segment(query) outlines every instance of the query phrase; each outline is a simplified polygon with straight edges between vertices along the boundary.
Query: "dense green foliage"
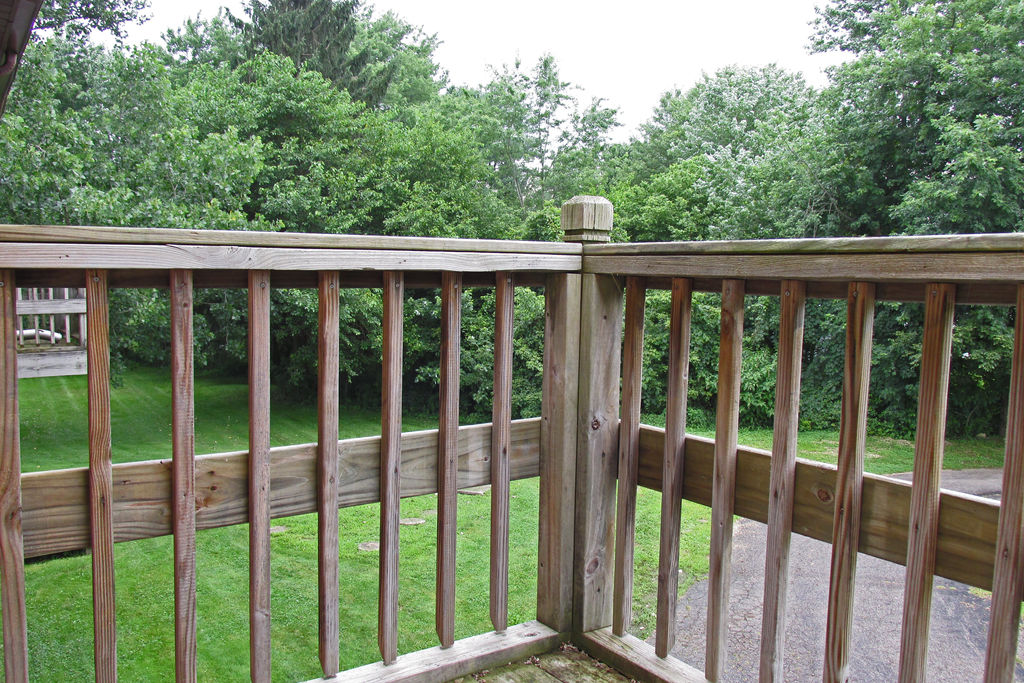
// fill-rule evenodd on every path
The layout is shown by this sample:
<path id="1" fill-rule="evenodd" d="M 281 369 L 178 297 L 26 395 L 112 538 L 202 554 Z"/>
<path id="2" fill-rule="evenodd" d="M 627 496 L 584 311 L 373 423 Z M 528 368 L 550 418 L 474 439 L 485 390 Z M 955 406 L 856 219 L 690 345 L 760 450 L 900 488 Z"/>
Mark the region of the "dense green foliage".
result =
<path id="1" fill-rule="evenodd" d="M 777 66 L 731 67 L 705 76 L 690 89 L 667 92 L 638 136 L 627 143 L 611 143 L 617 113 L 597 101 L 581 104 L 549 55 L 531 66 L 506 65 L 477 87 L 451 87 L 432 54 L 439 41 L 391 14 L 377 16 L 357 0 L 252 0 L 241 18 L 226 14 L 168 32 L 162 45 L 104 48 L 90 41 L 89 30 L 104 30 L 118 36 L 144 13 L 144 0 L 51 0 L 41 16 L 44 30 L 30 47 L 0 128 L 0 221 L 21 222 L 558 240 L 557 205 L 574 194 L 604 194 L 617 206 L 614 238 L 638 241 L 1015 231 L 1024 228 L 1024 89 L 1024 8 L 1013 0 L 833 0 L 819 10 L 812 47 L 849 53 L 821 92 Z M 996 433 L 1003 427 L 1013 318 L 1010 310 L 966 306 L 957 312 L 949 427 L 951 433 Z M 904 436 L 914 430 L 921 313 L 919 307 L 886 305 L 877 312 L 871 403 L 873 430 Z M 845 315 L 842 302 L 816 301 L 808 305 L 802 419 L 807 428 L 833 427 L 838 417 Z M 314 381 L 316 299 L 310 290 L 274 290 L 273 373 L 278 390 L 307 399 Z M 346 400 L 372 405 L 379 394 L 380 296 L 377 290 L 344 291 L 341 369 Z M 749 298 L 746 312 L 742 420 L 764 426 L 772 420 L 778 306 L 773 300 Z M 197 361 L 230 374 L 245 366 L 245 295 L 237 290 L 204 290 L 197 295 Z M 166 363 L 167 301 L 160 291 L 116 291 L 113 318 L 117 362 Z M 481 419 L 489 412 L 494 294 L 470 289 L 463 297 L 463 413 Z M 406 306 L 406 399 L 425 408 L 436 402 L 439 300 L 435 291 L 411 291 Z M 515 414 L 535 414 L 539 407 L 543 298 L 537 291 L 517 292 Z M 717 296 L 696 296 L 690 388 L 694 423 L 711 421 L 715 407 L 718 327 Z M 649 296 L 644 410 L 663 410 L 668 298 L 661 292 Z"/>

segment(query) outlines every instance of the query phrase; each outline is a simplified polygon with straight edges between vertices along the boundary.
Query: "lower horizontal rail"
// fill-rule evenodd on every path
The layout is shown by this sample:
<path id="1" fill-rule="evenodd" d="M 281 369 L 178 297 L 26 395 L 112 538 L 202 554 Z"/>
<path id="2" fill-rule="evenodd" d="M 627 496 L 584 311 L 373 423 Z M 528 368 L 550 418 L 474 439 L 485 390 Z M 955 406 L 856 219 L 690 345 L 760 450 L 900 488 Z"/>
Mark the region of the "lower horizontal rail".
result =
<path id="1" fill-rule="evenodd" d="M 89 542 L 87 468 L 22 474 L 23 516 L 26 558 L 85 549 Z M 118 542 L 171 534 L 171 463 L 170 459 L 113 465 L 113 500 L 114 540 Z M 196 457 L 196 529 L 208 529 L 247 522 L 247 451 Z M 271 517 L 276 518 L 316 512 L 316 444 L 271 448 Z M 364 437 L 339 441 L 339 508 L 379 501 L 380 437 Z M 401 496 L 406 497 L 436 493 L 438 430 L 403 433 L 401 440 L 402 463 Z M 490 483 L 491 424 L 460 427 L 458 438 L 458 485 L 461 489 Z M 540 417 L 512 422 L 510 456 L 511 480 L 539 476 Z"/>
<path id="2" fill-rule="evenodd" d="M 987 590 L 991 589 L 999 506 L 999 502 L 944 490 L 940 495 L 938 547 L 935 574 Z M 859 552 L 903 565 L 906 561 L 911 483 L 865 473 L 864 477 Z M 834 465 L 798 460 L 794 488 L 793 532 L 820 540 L 831 542 L 835 497 L 836 469 Z M 738 450 L 735 504 L 735 515 L 763 522 L 767 521 L 771 454 L 764 450 L 740 446 Z M 714 440 L 691 436 L 686 438 L 683 499 L 710 506 L 714 448 Z M 644 425 L 641 430 L 639 485 L 661 491 L 664 430 Z"/>
<path id="3" fill-rule="evenodd" d="M 457 641 L 449 648 L 435 647 L 400 656 L 390 666 L 378 662 L 344 672 L 334 677 L 317 679 L 309 682 L 326 681 L 345 683 L 415 681 L 423 683 L 440 683 L 556 649 L 567 637 L 535 620 L 507 628 L 503 634 L 491 632 Z"/>
<path id="4" fill-rule="evenodd" d="M 636 680 L 670 683 L 709 683 L 703 673 L 691 666 L 672 656 L 661 658 L 656 655 L 655 648 L 646 642 L 628 634 L 621 636 L 614 635 L 609 627 L 580 634 L 575 643 L 593 657 L 609 665 Z"/>

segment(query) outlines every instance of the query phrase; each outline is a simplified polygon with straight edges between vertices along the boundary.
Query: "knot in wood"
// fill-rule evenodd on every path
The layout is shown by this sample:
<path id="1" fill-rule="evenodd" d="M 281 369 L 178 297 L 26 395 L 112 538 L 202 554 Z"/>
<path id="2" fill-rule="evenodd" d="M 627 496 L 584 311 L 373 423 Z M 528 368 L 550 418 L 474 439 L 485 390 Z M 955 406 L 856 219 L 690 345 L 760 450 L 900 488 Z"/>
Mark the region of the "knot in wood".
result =
<path id="1" fill-rule="evenodd" d="M 825 503 L 831 503 L 834 499 L 834 495 L 832 491 L 828 487 L 824 486 L 819 486 L 815 493 L 816 496 L 820 502 Z"/>
<path id="2" fill-rule="evenodd" d="M 592 421 L 591 425 L 592 429 L 596 431 L 596 430 L 600 429 L 601 425 L 601 421 L 599 418 L 595 417 Z"/>

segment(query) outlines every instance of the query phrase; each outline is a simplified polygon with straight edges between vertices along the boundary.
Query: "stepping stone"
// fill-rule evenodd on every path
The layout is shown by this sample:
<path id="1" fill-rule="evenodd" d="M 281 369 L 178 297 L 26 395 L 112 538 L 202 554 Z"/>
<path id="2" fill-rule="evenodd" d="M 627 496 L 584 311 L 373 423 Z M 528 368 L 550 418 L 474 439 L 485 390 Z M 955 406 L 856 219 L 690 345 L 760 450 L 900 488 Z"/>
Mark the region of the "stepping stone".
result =
<path id="1" fill-rule="evenodd" d="M 491 487 L 489 484 L 480 486 L 462 489 L 458 491 L 458 494 L 463 495 L 475 495 L 480 496 L 485 495 L 490 492 Z"/>
<path id="2" fill-rule="evenodd" d="M 270 534 L 276 534 L 284 532 L 288 530 L 288 526 L 270 526 Z"/>
<path id="3" fill-rule="evenodd" d="M 409 526 L 413 526 L 417 525 L 424 524 L 426 520 L 421 518 L 410 517 L 412 518 L 403 518 L 399 520 L 400 525 Z"/>
<path id="4" fill-rule="evenodd" d="M 422 513 L 424 517 L 435 516 L 437 515 L 437 510 L 435 509 L 427 509 L 429 510 L 424 510 Z"/>
<path id="5" fill-rule="evenodd" d="M 363 551 L 379 551 L 380 542 L 372 541 L 370 542 L 365 542 L 358 544 L 358 550 Z"/>

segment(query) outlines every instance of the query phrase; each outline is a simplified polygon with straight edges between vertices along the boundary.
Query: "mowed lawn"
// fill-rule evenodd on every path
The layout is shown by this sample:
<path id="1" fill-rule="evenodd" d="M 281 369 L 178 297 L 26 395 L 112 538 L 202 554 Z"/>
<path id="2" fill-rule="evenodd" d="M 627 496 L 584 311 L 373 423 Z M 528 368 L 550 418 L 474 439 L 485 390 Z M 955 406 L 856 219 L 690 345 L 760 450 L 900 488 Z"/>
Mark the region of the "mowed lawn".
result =
<path id="1" fill-rule="evenodd" d="M 170 680 L 173 676 L 173 574 L 171 538 L 165 537 L 115 545 L 119 676 L 126 681 Z M 199 674 L 203 680 L 239 681 L 248 679 L 247 526 L 200 531 L 197 540 Z M 26 568 L 31 672 L 36 677 L 92 678 L 91 568 L 88 554 L 30 562 Z M 272 543 L 272 599 L 273 679 L 296 682 L 318 676 L 316 620 L 316 518 L 312 514 L 276 520 Z M 85 377 L 33 379 L 20 382 L 22 455 L 24 472 L 84 466 L 87 462 Z M 343 669 L 376 661 L 377 552 L 358 550 L 359 543 L 378 540 L 379 506 L 369 505 L 339 511 L 342 594 L 340 619 Z M 400 528 L 399 649 L 403 653 L 434 645 L 434 577 L 437 496 L 425 496 L 402 501 L 402 516 L 425 521 Z M 127 372 L 123 386 L 112 389 L 112 440 L 114 462 L 170 458 L 170 397 L 167 371 L 144 369 Z M 459 517 L 456 637 L 488 631 L 488 560 L 490 497 L 459 496 Z M 199 377 L 196 383 L 196 438 L 198 454 L 247 448 L 247 385 L 234 381 Z M 535 617 L 538 485 L 536 479 L 513 483 L 511 509 L 510 624 Z M 659 493 L 641 488 L 638 495 L 634 633 L 649 636 L 654 623 L 660 507 Z M 680 592 L 707 575 L 710 509 L 683 501 Z M 272 403 L 271 445 L 313 442 L 317 436 L 314 406 Z M 971 439 L 947 444 L 946 467 L 993 467 L 1002 464 L 1002 442 L 997 439 Z M 881 474 L 911 470 L 913 446 L 905 441 L 873 437 L 868 440 L 867 470 Z M 343 408 L 340 413 L 341 438 L 379 434 L 379 411 Z M 801 456 L 834 463 L 838 442 L 836 432 L 807 432 L 800 435 Z M 743 430 L 740 443 L 770 449 L 771 430 Z M 436 427 L 434 416 L 406 415 L 402 422 L 406 431 Z"/>

